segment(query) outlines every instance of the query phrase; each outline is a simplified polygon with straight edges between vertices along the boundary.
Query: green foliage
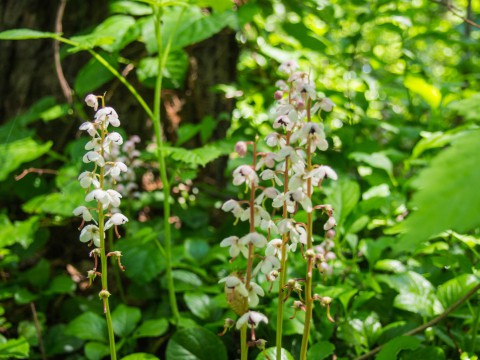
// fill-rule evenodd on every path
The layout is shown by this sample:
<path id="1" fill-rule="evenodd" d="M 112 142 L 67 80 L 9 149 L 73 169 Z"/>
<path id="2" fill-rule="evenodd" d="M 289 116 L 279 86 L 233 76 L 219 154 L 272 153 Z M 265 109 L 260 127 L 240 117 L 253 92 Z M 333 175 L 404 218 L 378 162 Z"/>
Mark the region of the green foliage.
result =
<path id="1" fill-rule="evenodd" d="M 174 334 L 167 347 L 166 356 L 167 360 L 179 359 L 192 360 L 227 360 L 227 353 L 224 345 L 214 333 L 202 328 L 194 328 L 182 329 Z"/>

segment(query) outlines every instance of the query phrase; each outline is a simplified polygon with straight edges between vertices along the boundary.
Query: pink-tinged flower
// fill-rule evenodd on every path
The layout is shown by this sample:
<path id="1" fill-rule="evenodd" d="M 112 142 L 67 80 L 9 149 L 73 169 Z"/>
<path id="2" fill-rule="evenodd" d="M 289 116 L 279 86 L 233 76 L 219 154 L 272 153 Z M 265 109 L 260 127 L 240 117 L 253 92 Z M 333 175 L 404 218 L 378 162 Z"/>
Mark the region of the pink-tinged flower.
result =
<path id="1" fill-rule="evenodd" d="M 320 108 L 324 110 L 325 111 L 329 112 L 332 110 L 335 105 L 331 100 L 332 99 L 327 98 L 323 98 L 320 102 Z"/>
<path id="2" fill-rule="evenodd" d="M 288 131 L 293 129 L 294 124 L 287 115 L 282 115 L 278 117 L 274 120 L 273 127 L 275 129 L 280 129 L 278 128 L 282 127 Z"/>
<path id="3" fill-rule="evenodd" d="M 92 151 L 88 151 L 83 157 L 83 162 L 86 163 L 95 162 L 98 166 L 102 167 L 105 165 L 105 161 L 103 157 L 98 152 Z"/>
<path id="4" fill-rule="evenodd" d="M 256 170 L 258 170 L 262 168 L 264 164 L 266 167 L 271 168 L 275 167 L 275 164 L 276 154 L 271 152 L 267 152 L 269 153 L 264 154 L 258 162 L 256 166 Z"/>
<path id="5" fill-rule="evenodd" d="M 114 213 L 110 218 L 105 224 L 105 230 L 107 230 L 112 227 L 115 226 L 122 225 L 127 222 L 128 222 L 128 218 L 122 214 L 120 213 Z"/>
<path id="6" fill-rule="evenodd" d="M 264 274 L 269 274 L 272 270 L 276 270 L 280 269 L 281 264 L 279 259 L 275 256 L 266 256 L 258 263 L 253 272 L 255 275 L 260 271 Z"/>
<path id="7" fill-rule="evenodd" d="M 85 122 L 80 125 L 79 130 L 87 131 L 88 134 L 93 137 L 93 136 L 98 135 L 97 131 L 93 123 L 89 122 Z"/>
<path id="8" fill-rule="evenodd" d="M 289 60 L 284 62 L 279 66 L 278 71 L 284 73 L 288 74 L 292 74 L 298 67 L 298 65 L 296 61 L 292 60 Z"/>
<path id="9" fill-rule="evenodd" d="M 231 199 L 229 200 L 228 200 L 223 204 L 221 209 L 226 212 L 232 212 L 235 217 L 238 218 L 243 214 L 244 210 L 241 206 L 236 200 Z"/>
<path id="10" fill-rule="evenodd" d="M 99 228 L 95 225 L 86 225 L 82 230 L 80 234 L 80 241 L 85 243 L 86 242 L 93 241 L 96 247 L 100 247 L 100 233 Z"/>
<path id="11" fill-rule="evenodd" d="M 262 179 L 263 180 L 269 180 L 274 179 L 275 183 L 279 186 L 282 186 L 283 184 L 282 180 L 278 177 L 275 171 L 269 169 L 265 169 L 260 175 L 260 176 Z"/>
<path id="12" fill-rule="evenodd" d="M 266 136 L 265 140 L 268 146 L 273 147 L 284 144 L 285 142 L 282 136 L 279 134 L 275 132 L 273 132 Z M 283 142 L 281 141 L 282 139 L 283 141 Z"/>
<path id="13" fill-rule="evenodd" d="M 118 116 L 118 115 L 114 109 L 110 107 L 106 107 L 97 111 L 97 112 L 94 117 L 95 121 L 95 123 L 102 123 L 105 128 L 107 128 L 109 124 L 110 124 L 115 127 L 116 127 L 120 126 L 120 122 Z"/>
<path id="14" fill-rule="evenodd" d="M 252 328 L 256 328 L 260 323 L 261 322 L 265 322 L 263 323 L 268 324 L 268 318 L 264 315 L 258 312 L 253 311 L 249 311 L 243 315 L 237 320 L 236 327 L 238 330 L 242 328 L 243 325 L 247 324 Z"/>
<path id="15" fill-rule="evenodd" d="M 261 248 L 265 246 L 267 242 L 266 237 L 256 232 L 251 232 L 244 236 L 240 239 L 241 243 L 245 245 L 252 244 L 256 247 Z"/>
<path id="16" fill-rule="evenodd" d="M 226 238 L 220 243 L 221 248 L 222 247 L 230 247 L 229 249 L 229 253 L 232 258 L 236 258 L 241 252 L 245 258 L 248 258 L 248 248 L 238 240 L 241 240 L 236 236 L 231 236 Z"/>
<path id="17" fill-rule="evenodd" d="M 324 230 L 327 231 L 333 228 L 337 225 L 335 218 L 332 216 L 330 216 L 327 221 L 324 225 Z"/>
<path id="18" fill-rule="evenodd" d="M 233 184 L 237 186 L 246 183 L 248 187 L 249 185 L 251 188 L 252 184 L 257 185 L 258 183 L 258 177 L 255 171 L 249 166 L 245 165 L 241 165 L 234 170 L 233 175 Z"/>
<path id="19" fill-rule="evenodd" d="M 309 98 L 313 100 L 317 99 L 316 98 L 316 93 L 315 86 L 311 84 L 304 82 L 299 82 L 297 85 L 297 90 L 300 94 L 304 95 L 308 95 Z"/>
<path id="20" fill-rule="evenodd" d="M 249 300 L 249 304 L 251 307 L 255 307 L 258 305 L 259 301 L 259 296 L 264 296 L 265 294 L 263 288 L 259 285 L 254 282 L 250 282 L 249 297 L 248 295 Z"/>
<path id="21" fill-rule="evenodd" d="M 79 206 L 73 210 L 73 214 L 76 216 L 82 216 L 83 220 L 87 221 L 87 222 L 92 220 L 92 216 L 90 212 L 87 207 L 83 206 Z"/>
<path id="22" fill-rule="evenodd" d="M 247 151 L 247 143 L 243 141 L 238 141 L 235 145 L 235 151 L 240 157 L 244 157 L 246 155 Z"/>
<path id="23" fill-rule="evenodd" d="M 94 108 L 95 111 L 97 111 L 98 107 L 98 100 L 97 96 L 96 96 L 92 94 L 88 94 L 85 99 L 85 104 L 86 102 L 87 106 Z"/>

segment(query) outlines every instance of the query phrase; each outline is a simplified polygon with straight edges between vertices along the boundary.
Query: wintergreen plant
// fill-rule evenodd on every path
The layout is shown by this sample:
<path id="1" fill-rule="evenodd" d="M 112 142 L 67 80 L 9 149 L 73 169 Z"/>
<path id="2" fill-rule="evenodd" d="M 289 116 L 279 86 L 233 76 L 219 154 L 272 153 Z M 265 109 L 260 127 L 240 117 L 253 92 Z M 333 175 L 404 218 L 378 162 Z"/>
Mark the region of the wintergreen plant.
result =
<path id="1" fill-rule="evenodd" d="M 316 114 L 320 120 L 321 111 L 331 111 L 334 105 L 329 98 L 319 97 L 307 73 L 296 71 L 297 63 L 290 61 L 280 65 L 279 71 L 288 75 L 287 81 L 277 81 L 275 117 L 273 124 L 274 131 L 265 138 L 266 144 L 272 148 L 272 152 L 258 152 L 256 142 L 238 142 L 234 148 L 240 156 L 245 156 L 249 144 L 253 146 L 253 164 L 236 167 L 233 173 L 233 185 L 246 185 L 249 201 L 229 200 L 223 204 L 222 209 L 233 214 L 240 221 L 250 221 L 250 232 L 242 237 L 231 236 L 223 240 L 220 245 L 229 248 L 230 256 L 234 259 L 241 254 L 248 260 L 245 274 L 234 273 L 220 280 L 225 286 L 228 302 L 239 317 L 236 327 L 241 330 L 241 340 L 242 360 L 247 358 L 248 345 L 264 346 L 264 342 L 256 339 L 254 330 L 261 322 L 268 323 L 267 317 L 250 309 L 259 305 L 259 297 L 266 293 L 255 278 L 265 278 L 271 287 L 278 280 L 278 302 L 276 331 L 277 359 L 282 357 L 282 332 L 285 302 L 295 292 L 299 298 L 293 302 L 294 311 L 306 312 L 300 359 L 306 359 L 314 300 L 328 308 L 327 316 L 330 321 L 329 307 L 331 299 L 313 293 L 313 270 L 316 266 L 322 274 L 331 271 L 327 262 L 336 256 L 332 252 L 335 222 L 332 206 L 327 204 L 313 205 L 312 198 L 314 189 L 320 187 L 325 178 L 337 180 L 337 174 L 330 166 L 313 163 L 314 152 L 327 150 L 328 146 L 322 124 L 313 120 Z M 288 253 L 293 252 L 300 248 L 305 262 L 305 279 L 287 279 Z M 313 214 L 316 209 L 328 215 L 323 227 L 326 233 L 324 242 L 317 246 L 313 246 Z M 297 220 L 296 215 L 301 208 L 307 215 L 306 223 Z M 267 200 L 271 201 L 273 214 L 268 213 L 266 205 Z M 247 343 L 246 334 L 248 325 L 251 329 L 251 339 Z M 268 186 L 260 186 L 261 180 L 268 182 Z M 277 209 L 281 209 L 281 216 L 274 215 Z"/>
<path id="2" fill-rule="evenodd" d="M 124 162 L 115 160 L 113 155 L 118 153 L 118 147 L 123 144 L 123 137 L 117 132 L 109 130 L 109 126 L 116 127 L 120 126 L 120 121 L 116 112 L 112 107 L 105 107 L 104 97 L 90 94 L 86 97 L 85 101 L 88 106 L 93 107 L 96 112 L 93 122 L 84 122 L 79 129 L 85 131 L 92 137 L 85 146 L 86 153 L 83 157 L 83 163 L 93 164 L 93 169 L 82 172 L 79 177 L 80 186 L 85 189 L 87 193 L 84 201 L 95 204 L 91 206 L 82 205 L 73 210 L 74 215 L 81 216 L 83 220 L 80 228 L 80 241 L 95 247 L 89 254 L 94 258 L 94 268 L 87 273 L 91 284 L 97 276 L 101 276 L 102 289 L 98 295 L 102 301 L 108 329 L 111 359 L 116 359 L 115 341 L 109 303 L 107 257 L 113 257 L 118 259 L 118 264 L 121 270 L 125 270 L 120 261 L 121 251 L 106 251 L 106 240 L 105 231 L 111 228 L 115 229 L 116 236 L 120 237 L 118 226 L 126 223 L 129 219 L 119 211 L 122 195 L 116 190 L 108 188 L 108 183 L 114 184 L 119 178 L 121 173 L 127 173 L 128 169 Z M 102 107 L 98 109 L 98 99 L 101 99 Z M 98 263 L 100 259 L 101 271 L 98 271 Z"/>

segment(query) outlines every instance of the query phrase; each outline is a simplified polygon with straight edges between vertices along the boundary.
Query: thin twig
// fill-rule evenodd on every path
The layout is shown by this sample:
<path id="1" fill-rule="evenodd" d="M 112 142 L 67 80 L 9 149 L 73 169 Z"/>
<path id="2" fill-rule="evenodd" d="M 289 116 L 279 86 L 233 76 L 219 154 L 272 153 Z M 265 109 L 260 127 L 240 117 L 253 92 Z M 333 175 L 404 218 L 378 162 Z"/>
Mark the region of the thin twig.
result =
<path id="1" fill-rule="evenodd" d="M 25 177 L 27 174 L 32 173 L 38 173 L 39 175 L 48 174 L 54 174 L 54 175 L 58 174 L 58 171 L 57 170 L 49 169 L 29 168 L 24 170 L 23 169 L 22 173 L 16 176 L 15 175 L 15 180 L 18 181 Z"/>
<path id="2" fill-rule="evenodd" d="M 47 360 L 45 349 L 42 336 L 41 335 L 41 330 L 37 315 L 35 304 L 32 301 L 30 304 L 34 322 L 35 328 L 36 330 L 40 348 L 43 360 Z"/>
<path id="3" fill-rule="evenodd" d="M 446 310 L 441 314 L 437 317 L 426 323 L 402 335 L 405 336 L 410 336 L 418 333 L 436 324 L 446 318 L 450 313 L 454 311 L 467 300 L 477 292 L 480 288 L 480 282 L 466 294 L 458 300 Z M 381 345 L 367 353 L 357 358 L 356 360 L 364 360 L 369 358 L 377 353 L 382 349 L 384 345 Z"/>
<path id="4" fill-rule="evenodd" d="M 72 98 L 72 91 L 64 75 L 60 59 L 60 41 L 54 39 L 54 59 L 55 67 L 58 79 L 64 95 L 68 103 L 71 105 L 73 101 Z M 62 33 L 62 21 L 67 0 L 61 0 L 57 12 L 55 22 L 55 32 L 58 34 Z"/>
<path id="5" fill-rule="evenodd" d="M 441 5 L 446 7 L 448 11 L 449 11 L 454 15 L 458 17 L 470 25 L 480 29 L 480 24 L 478 24 L 471 20 L 467 17 L 463 16 L 460 12 L 461 10 L 452 5 L 449 1 L 446 2 L 442 0 L 430 0 L 433 2 Z"/>

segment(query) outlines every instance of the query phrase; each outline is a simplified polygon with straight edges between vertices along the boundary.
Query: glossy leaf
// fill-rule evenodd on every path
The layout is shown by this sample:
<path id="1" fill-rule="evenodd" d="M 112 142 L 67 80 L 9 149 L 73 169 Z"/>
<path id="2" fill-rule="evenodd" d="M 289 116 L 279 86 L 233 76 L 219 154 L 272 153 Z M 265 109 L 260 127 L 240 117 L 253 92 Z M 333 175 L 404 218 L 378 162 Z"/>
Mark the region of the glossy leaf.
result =
<path id="1" fill-rule="evenodd" d="M 307 355 L 307 360 L 320 360 L 325 359 L 334 353 L 335 349 L 335 345 L 328 341 L 323 341 L 316 343 L 312 346 L 309 349 Z"/>
<path id="2" fill-rule="evenodd" d="M 71 335 L 84 340 L 92 340 L 96 341 L 107 342 L 107 330 L 106 323 L 104 318 L 92 312 L 87 312 L 80 315 L 70 322 L 67 327 L 66 332 L 67 335 Z"/>
<path id="3" fill-rule="evenodd" d="M 48 32 L 44 32 L 31 29 L 14 29 L 12 30 L 7 30 L 0 33 L 0 40 L 20 40 L 37 39 L 50 38 L 54 39 L 58 37 L 59 34 Z"/>
<path id="4" fill-rule="evenodd" d="M 0 358 L 7 359 L 23 359 L 28 358 L 29 354 L 30 348 L 29 344 L 26 339 L 22 338 L 17 339 L 11 339 L 4 342 L 0 342 Z"/>
<path id="5" fill-rule="evenodd" d="M 169 323 L 166 319 L 162 318 L 163 319 L 153 319 L 144 321 L 135 331 L 132 336 L 136 338 L 151 337 L 158 337 L 166 333 L 169 327 Z"/>
<path id="6" fill-rule="evenodd" d="M 176 332 L 167 345 L 166 360 L 174 360 L 178 359 L 189 360 L 227 360 L 227 354 L 225 346 L 217 335 L 203 328 L 190 328 L 181 330 Z"/>
<path id="7" fill-rule="evenodd" d="M 397 355 L 403 350 L 415 350 L 421 344 L 421 340 L 415 337 L 407 336 L 403 336 L 394 339 L 385 344 L 382 349 L 375 358 L 377 360 L 390 360 L 397 359 Z"/>
<path id="8" fill-rule="evenodd" d="M 272 347 L 265 349 L 265 351 L 261 352 L 257 355 L 256 360 L 258 360 L 277 359 L 277 351 L 276 347 Z M 282 348 L 281 353 L 282 351 L 280 359 L 283 360 L 294 360 L 294 358 L 286 349 Z"/>
<path id="9" fill-rule="evenodd" d="M 123 304 L 119 304 L 112 313 L 112 321 L 115 334 L 122 337 L 127 337 L 134 329 L 141 318 L 141 310 L 135 307 L 130 307 Z"/>

